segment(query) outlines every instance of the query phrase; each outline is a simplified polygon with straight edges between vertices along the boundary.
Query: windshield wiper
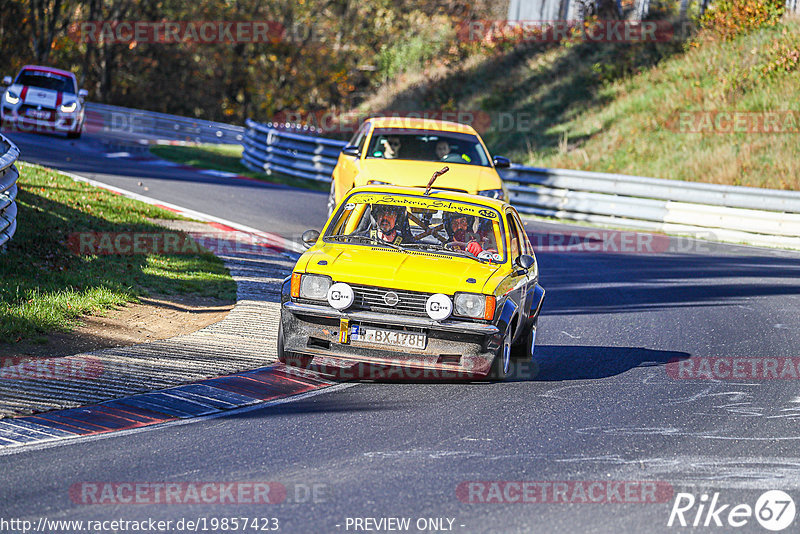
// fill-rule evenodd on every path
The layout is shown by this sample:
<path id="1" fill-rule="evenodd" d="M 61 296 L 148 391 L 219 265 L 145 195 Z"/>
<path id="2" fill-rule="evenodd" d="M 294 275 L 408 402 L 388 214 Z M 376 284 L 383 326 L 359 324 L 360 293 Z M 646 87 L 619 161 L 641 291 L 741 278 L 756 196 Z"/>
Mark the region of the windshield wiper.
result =
<path id="1" fill-rule="evenodd" d="M 481 263 L 485 263 L 488 261 L 480 258 L 466 251 L 457 250 L 449 249 L 445 249 L 446 252 L 451 253 L 460 257 L 465 257 L 473 259 Z"/>
<path id="2" fill-rule="evenodd" d="M 478 257 L 466 251 L 448 248 L 443 245 L 431 243 L 412 243 L 405 245 L 405 248 L 416 248 L 433 250 L 438 252 L 441 251 L 462 257 L 467 257 L 478 261 L 482 263 L 485 263 L 489 261 Z"/>
<path id="3" fill-rule="evenodd" d="M 369 236 L 349 235 L 335 235 L 327 237 L 335 241 L 350 240 L 365 241 L 374 244 L 382 246 L 386 246 L 402 252 L 406 252 L 404 248 L 396 244 L 377 238 Z"/>
<path id="4" fill-rule="evenodd" d="M 413 248 L 439 250 L 445 250 L 444 246 L 439 244 L 431 243 L 411 243 L 403 245 L 406 248 Z"/>

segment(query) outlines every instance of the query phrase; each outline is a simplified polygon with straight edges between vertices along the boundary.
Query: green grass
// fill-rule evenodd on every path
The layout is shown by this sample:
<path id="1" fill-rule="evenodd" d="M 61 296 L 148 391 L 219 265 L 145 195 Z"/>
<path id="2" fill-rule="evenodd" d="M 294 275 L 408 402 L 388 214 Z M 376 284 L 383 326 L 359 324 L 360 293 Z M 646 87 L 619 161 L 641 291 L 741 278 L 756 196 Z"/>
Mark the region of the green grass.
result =
<path id="1" fill-rule="evenodd" d="M 714 42 L 691 48 L 687 52 L 665 58 L 662 62 L 637 74 L 605 83 L 594 94 L 598 105 L 589 105 L 553 124 L 545 131 L 551 138 L 560 136 L 560 144 L 544 143 L 529 150 L 515 152 L 524 162 L 546 166 L 624 173 L 690 181 L 796 190 L 800 189 L 800 146 L 797 133 L 722 133 L 718 132 L 692 133 L 680 130 L 678 119 L 680 112 L 736 111 L 747 112 L 800 111 L 800 86 L 797 82 L 797 71 L 764 76 L 763 67 L 772 60 L 774 46 L 781 44 L 800 50 L 800 22 L 790 20 L 780 27 L 764 29 L 728 42 Z"/>
<path id="2" fill-rule="evenodd" d="M 326 183 L 289 176 L 279 173 L 266 174 L 251 171 L 240 162 L 243 149 L 242 145 L 231 145 L 201 144 L 192 146 L 154 145 L 150 148 L 151 153 L 160 158 L 170 161 L 205 169 L 216 170 L 234 173 L 265 181 L 313 190 L 326 191 L 330 190 L 330 185 Z"/>
<path id="3" fill-rule="evenodd" d="M 174 213 L 72 180 L 44 167 L 19 163 L 18 229 L 5 254 L 0 257 L 0 341 L 9 342 L 39 338 L 42 334 L 68 330 L 78 324 L 82 315 L 101 312 L 108 308 L 137 300 L 138 296 L 151 295 L 191 294 L 232 301 L 236 295 L 236 285 L 220 259 L 209 253 L 178 255 L 139 254 L 133 255 L 77 255 L 68 248 L 69 235 L 75 232 L 159 232 L 165 230 L 148 219 L 177 219 Z"/>

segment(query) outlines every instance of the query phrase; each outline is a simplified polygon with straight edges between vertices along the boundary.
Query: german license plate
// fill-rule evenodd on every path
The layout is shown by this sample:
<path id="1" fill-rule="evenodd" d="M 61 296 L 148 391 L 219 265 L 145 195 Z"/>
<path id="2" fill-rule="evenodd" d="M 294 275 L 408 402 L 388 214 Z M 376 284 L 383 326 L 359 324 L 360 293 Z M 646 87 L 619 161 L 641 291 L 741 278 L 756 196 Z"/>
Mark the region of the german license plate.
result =
<path id="1" fill-rule="evenodd" d="M 39 119 L 50 119 L 50 111 L 41 110 L 29 109 L 25 111 L 27 116 Z"/>
<path id="2" fill-rule="evenodd" d="M 351 326 L 351 338 L 353 341 L 398 347 L 409 348 L 424 350 L 426 345 L 426 336 L 424 333 L 378 329 L 356 325 Z"/>

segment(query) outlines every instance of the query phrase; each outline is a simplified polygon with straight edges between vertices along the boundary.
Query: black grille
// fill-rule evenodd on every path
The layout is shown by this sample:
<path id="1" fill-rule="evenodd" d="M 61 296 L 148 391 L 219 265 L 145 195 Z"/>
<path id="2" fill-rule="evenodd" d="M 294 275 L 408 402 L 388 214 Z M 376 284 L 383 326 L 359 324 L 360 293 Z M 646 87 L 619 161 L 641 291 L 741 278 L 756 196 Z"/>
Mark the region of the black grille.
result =
<path id="1" fill-rule="evenodd" d="M 428 293 L 416 292 L 385 288 L 355 285 L 351 285 L 355 296 L 354 307 L 365 310 L 381 312 L 391 312 L 400 314 L 427 317 L 425 306 L 427 300 L 432 294 Z M 393 306 L 388 305 L 384 300 L 384 295 L 389 292 L 394 292 L 398 297 L 398 303 Z"/>

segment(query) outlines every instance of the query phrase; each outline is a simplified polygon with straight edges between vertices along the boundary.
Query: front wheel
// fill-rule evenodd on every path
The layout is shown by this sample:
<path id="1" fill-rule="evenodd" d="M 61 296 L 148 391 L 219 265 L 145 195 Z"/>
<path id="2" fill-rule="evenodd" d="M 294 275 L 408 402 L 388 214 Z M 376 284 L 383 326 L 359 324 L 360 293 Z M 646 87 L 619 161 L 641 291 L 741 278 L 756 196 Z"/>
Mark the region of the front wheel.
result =
<path id="1" fill-rule="evenodd" d="M 521 343 L 512 347 L 512 358 L 522 360 L 532 360 L 535 346 L 535 340 L 538 318 L 529 328 L 527 333 L 524 336 Z"/>
<path id="2" fill-rule="evenodd" d="M 282 318 L 280 321 L 277 340 L 277 357 L 278 361 L 285 364 L 286 362 L 286 357 L 284 347 L 284 342 L 283 323 Z"/>
<path id="3" fill-rule="evenodd" d="M 492 367 L 490 373 L 490 378 L 494 380 L 501 381 L 505 379 L 509 374 L 511 362 L 511 344 L 512 334 L 510 324 L 506 330 L 501 349 L 499 354 L 496 355 L 492 363 Z"/>
<path id="4" fill-rule="evenodd" d="M 278 361 L 288 366 L 308 368 L 311 362 L 311 357 L 285 350 L 285 339 L 283 325 L 283 320 L 282 317 L 279 326 L 277 342 L 277 357 Z"/>

